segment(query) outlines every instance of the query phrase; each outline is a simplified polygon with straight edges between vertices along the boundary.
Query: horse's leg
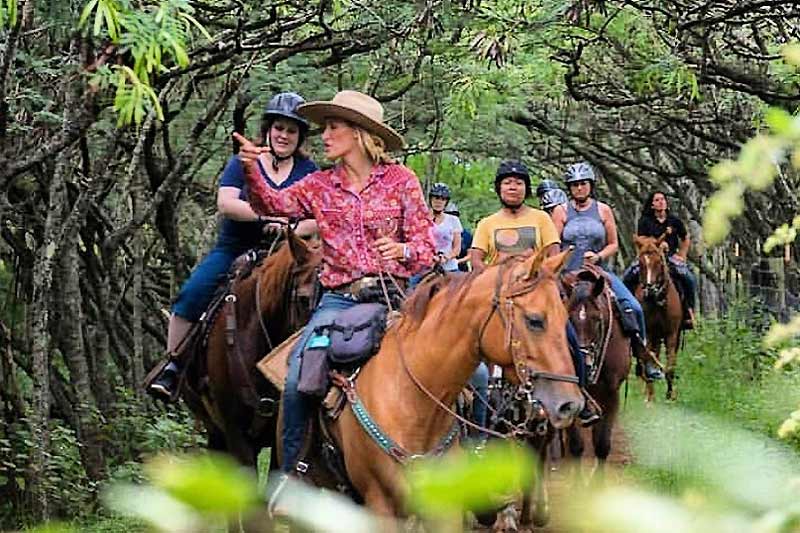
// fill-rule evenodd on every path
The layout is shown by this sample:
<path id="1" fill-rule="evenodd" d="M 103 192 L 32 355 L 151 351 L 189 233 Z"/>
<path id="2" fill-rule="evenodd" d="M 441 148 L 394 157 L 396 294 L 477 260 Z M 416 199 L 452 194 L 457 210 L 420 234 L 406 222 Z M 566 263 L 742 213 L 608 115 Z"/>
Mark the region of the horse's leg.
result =
<path id="1" fill-rule="evenodd" d="M 543 527 L 549 522 L 550 514 L 547 487 L 547 475 L 548 469 L 546 466 L 549 446 L 549 442 L 541 447 L 537 469 L 534 504 L 530 518 L 536 527 Z M 523 524 L 528 524 L 527 514 L 523 514 Z"/>
<path id="2" fill-rule="evenodd" d="M 571 473 L 571 481 L 575 486 L 579 486 L 583 484 L 583 477 L 582 458 L 585 448 L 582 434 L 580 428 L 573 424 L 568 429 L 563 430 L 565 434 L 567 443 L 567 448 L 572 459 L 569 466 Z"/>
<path id="3" fill-rule="evenodd" d="M 603 419 L 593 427 L 592 432 L 594 452 L 597 460 L 592 477 L 599 472 L 600 482 L 605 474 L 605 466 L 607 458 L 610 453 L 611 449 L 613 427 L 617 416 L 619 404 L 618 388 L 613 391 L 607 391 L 603 402 L 604 414 Z"/>
<path id="4" fill-rule="evenodd" d="M 666 344 L 667 362 L 665 374 L 667 385 L 666 399 L 669 401 L 673 401 L 677 400 L 677 394 L 675 390 L 674 382 L 677 358 L 678 345 L 680 333 L 677 331 L 670 335 L 665 344 Z"/>
<path id="5" fill-rule="evenodd" d="M 398 515 L 392 496 L 383 489 L 378 481 L 373 481 L 370 485 L 364 492 L 364 503 L 377 518 L 380 522 L 380 531 L 390 533 L 398 531 L 397 527 L 398 523 L 395 517 Z"/>
<path id="6" fill-rule="evenodd" d="M 654 335 L 651 333 L 647 341 L 648 347 L 647 346 L 648 351 L 653 353 L 656 361 L 660 361 L 660 343 L 656 340 Z M 649 403 L 654 401 L 654 382 L 652 381 L 645 380 L 645 402 Z"/>

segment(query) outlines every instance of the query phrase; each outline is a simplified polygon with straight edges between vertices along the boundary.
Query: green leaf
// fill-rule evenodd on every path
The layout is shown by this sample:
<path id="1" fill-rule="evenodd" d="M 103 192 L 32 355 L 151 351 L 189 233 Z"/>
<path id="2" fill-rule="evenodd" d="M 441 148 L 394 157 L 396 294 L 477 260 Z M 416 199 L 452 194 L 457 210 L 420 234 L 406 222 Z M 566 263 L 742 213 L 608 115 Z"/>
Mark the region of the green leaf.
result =
<path id="1" fill-rule="evenodd" d="M 765 119 L 767 123 L 774 132 L 778 134 L 785 135 L 790 133 L 793 125 L 793 118 L 791 114 L 780 108 L 771 107 L 773 108 L 768 109 L 765 115 Z"/>
<path id="2" fill-rule="evenodd" d="M 146 468 L 155 485 L 165 490 L 173 497 L 199 511 L 231 515 L 246 511 L 257 503 L 257 490 L 256 481 L 250 473 L 227 456 L 204 454 L 179 458 L 162 456 L 150 463 Z"/>
<path id="3" fill-rule="evenodd" d="M 86 23 L 91 13 L 97 5 L 99 0 L 90 0 L 83 9 L 78 23 L 79 27 L 83 27 Z"/>
<path id="4" fill-rule="evenodd" d="M 409 468 L 408 479 L 410 486 L 410 505 L 413 510 L 429 516 L 440 516 L 469 509 L 478 511 L 492 508 L 509 495 L 521 490 L 527 490 L 533 482 L 536 468 L 536 460 L 526 447 L 511 443 L 491 442 L 480 456 L 470 453 L 451 454 L 445 457 L 415 463 Z"/>
<path id="5" fill-rule="evenodd" d="M 796 66 L 800 66 L 800 43 L 793 43 L 785 45 L 781 51 L 783 57 L 786 62 L 792 65 Z"/>
<path id="6" fill-rule="evenodd" d="M 181 17 L 193 25 L 205 36 L 207 40 L 213 42 L 213 38 L 203 25 L 193 17 L 187 13 L 182 13 Z"/>

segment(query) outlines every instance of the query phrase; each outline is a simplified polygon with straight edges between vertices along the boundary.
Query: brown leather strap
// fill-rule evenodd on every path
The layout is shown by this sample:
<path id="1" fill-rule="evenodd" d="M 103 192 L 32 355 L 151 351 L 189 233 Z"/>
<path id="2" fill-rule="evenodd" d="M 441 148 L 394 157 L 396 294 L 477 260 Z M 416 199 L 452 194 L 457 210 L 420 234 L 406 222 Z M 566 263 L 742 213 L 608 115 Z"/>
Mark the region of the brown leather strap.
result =
<path id="1" fill-rule="evenodd" d="M 232 293 L 225 296 L 225 333 L 229 356 L 229 360 L 232 364 L 229 367 L 229 374 L 233 384 L 240 392 L 243 400 L 248 406 L 254 409 L 258 409 L 260 401 L 248 369 L 242 357 L 239 346 L 236 342 L 237 325 L 236 314 L 236 307 L 237 297 Z"/>

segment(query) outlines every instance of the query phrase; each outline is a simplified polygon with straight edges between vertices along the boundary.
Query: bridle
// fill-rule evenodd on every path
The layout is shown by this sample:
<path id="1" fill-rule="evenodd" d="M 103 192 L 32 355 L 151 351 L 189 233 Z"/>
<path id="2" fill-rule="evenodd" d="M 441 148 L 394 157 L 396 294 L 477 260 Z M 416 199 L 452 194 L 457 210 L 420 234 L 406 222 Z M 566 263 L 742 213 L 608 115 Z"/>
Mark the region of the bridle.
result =
<path id="1" fill-rule="evenodd" d="M 667 261 L 663 253 L 658 253 L 661 260 L 661 282 L 649 282 L 646 280 L 642 283 L 643 291 L 643 296 L 645 300 L 649 300 L 662 307 L 666 305 L 666 297 L 671 280 L 667 265 Z M 641 255 L 640 257 L 640 269 L 644 272 L 645 268 L 643 268 Z M 645 267 L 650 268 L 645 262 Z"/>
<path id="2" fill-rule="evenodd" d="M 512 362 L 518 381 L 512 400 L 516 402 L 523 402 L 523 415 L 520 420 L 502 420 L 510 429 L 506 434 L 479 425 L 459 415 L 426 388 L 408 366 L 402 347 L 401 338 L 397 339 L 398 351 L 404 370 L 414 384 L 440 408 L 464 424 L 484 433 L 501 438 L 518 438 L 543 434 L 547 432 L 548 426 L 546 412 L 541 402 L 534 397 L 535 387 L 537 380 L 546 380 L 578 384 L 579 380 L 576 375 L 560 374 L 537 370 L 527 365 L 521 349 L 522 344 L 515 334 L 515 310 L 521 307 L 517 299 L 532 292 L 538 285 L 542 278 L 538 274 L 524 284 L 505 293 L 503 279 L 506 271 L 512 272 L 513 261 L 499 265 L 491 309 L 483 321 L 476 341 L 478 353 L 482 353 L 482 339 L 491 320 L 496 314 L 505 330 L 505 345 L 510 352 Z M 535 428 L 532 433 L 530 426 Z"/>
<path id="3" fill-rule="evenodd" d="M 599 378 L 613 331 L 613 323 L 614 317 L 612 300 L 613 296 L 608 284 L 606 283 L 601 294 L 604 298 L 606 305 L 606 315 L 600 317 L 600 322 L 597 326 L 596 331 L 589 344 L 579 344 L 579 348 L 582 354 L 586 359 L 590 358 L 593 362 L 591 375 L 587 376 L 587 383 L 592 385 L 596 383 Z M 591 281 L 578 279 L 575 284 L 574 291 L 580 283 L 591 283 Z M 600 338 L 602 343 L 597 343 Z"/>

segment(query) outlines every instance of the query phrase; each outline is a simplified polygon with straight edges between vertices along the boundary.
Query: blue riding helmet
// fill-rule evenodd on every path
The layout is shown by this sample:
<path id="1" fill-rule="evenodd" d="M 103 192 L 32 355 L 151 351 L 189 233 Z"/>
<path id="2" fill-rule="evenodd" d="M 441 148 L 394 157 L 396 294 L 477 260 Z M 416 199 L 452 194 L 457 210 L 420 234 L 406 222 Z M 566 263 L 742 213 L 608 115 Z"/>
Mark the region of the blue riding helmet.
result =
<path id="1" fill-rule="evenodd" d="M 296 111 L 298 106 L 306 102 L 303 97 L 293 92 L 285 92 L 277 94 L 271 98 L 264 111 L 262 116 L 264 120 L 271 122 L 278 118 L 288 118 L 296 121 L 304 132 L 308 130 L 309 125 L 307 120 L 301 116 Z"/>
<path id="2" fill-rule="evenodd" d="M 441 198 L 448 199 L 451 197 L 451 191 L 448 185 L 442 182 L 438 182 L 433 184 L 429 192 L 429 196 L 436 196 Z"/>

